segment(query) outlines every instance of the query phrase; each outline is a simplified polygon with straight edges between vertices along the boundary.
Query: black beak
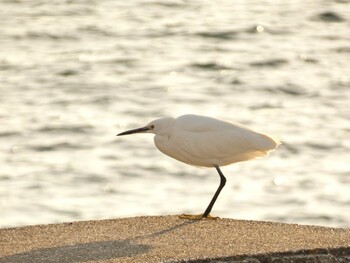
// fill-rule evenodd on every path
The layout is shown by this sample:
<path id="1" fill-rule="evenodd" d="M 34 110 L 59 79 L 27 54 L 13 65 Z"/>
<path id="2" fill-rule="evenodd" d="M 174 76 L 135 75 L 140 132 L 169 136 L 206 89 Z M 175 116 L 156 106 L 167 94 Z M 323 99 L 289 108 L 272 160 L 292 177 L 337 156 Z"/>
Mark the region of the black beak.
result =
<path id="1" fill-rule="evenodd" d="M 130 130 L 117 134 L 117 136 L 127 135 L 136 133 L 140 133 L 145 132 L 151 129 L 147 127 L 141 127 L 143 128 L 138 128 Z"/>

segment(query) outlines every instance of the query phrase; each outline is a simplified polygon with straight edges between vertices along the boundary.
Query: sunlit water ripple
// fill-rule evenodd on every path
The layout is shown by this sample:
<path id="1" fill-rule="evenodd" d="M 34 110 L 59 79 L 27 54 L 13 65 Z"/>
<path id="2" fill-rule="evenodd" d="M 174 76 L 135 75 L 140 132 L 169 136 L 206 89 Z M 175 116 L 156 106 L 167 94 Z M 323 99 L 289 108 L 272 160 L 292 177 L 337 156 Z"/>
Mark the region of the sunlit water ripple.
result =
<path id="1" fill-rule="evenodd" d="M 350 227 L 350 184 L 350 3 L 346 1 L 281 2 L 273 1 L 221 1 L 219 5 L 212 1 L 95 1 L 0 1 L 0 44 L 0 148 L 0 227 L 90 219 L 203 212 L 220 180 L 214 169 L 200 169 L 182 164 L 163 155 L 155 149 L 151 134 L 120 138 L 115 136 L 118 132 L 143 125 L 158 117 L 195 113 L 240 122 L 280 138 L 283 142 L 279 149 L 266 158 L 224 167 L 228 182 L 214 208 L 213 214 L 225 217 Z"/>

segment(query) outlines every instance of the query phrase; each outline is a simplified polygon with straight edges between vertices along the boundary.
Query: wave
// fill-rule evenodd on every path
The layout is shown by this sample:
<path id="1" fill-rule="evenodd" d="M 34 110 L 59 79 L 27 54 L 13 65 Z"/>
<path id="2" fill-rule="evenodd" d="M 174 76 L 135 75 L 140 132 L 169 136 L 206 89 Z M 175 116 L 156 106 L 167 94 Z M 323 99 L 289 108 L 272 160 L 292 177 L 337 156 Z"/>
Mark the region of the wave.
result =
<path id="1" fill-rule="evenodd" d="M 283 65 L 288 64 L 288 60 L 286 59 L 280 58 L 277 58 L 273 59 L 268 59 L 254 62 L 250 63 L 250 66 L 257 67 L 278 67 Z"/>
<path id="2" fill-rule="evenodd" d="M 92 126 L 88 125 L 70 126 L 71 125 L 63 126 L 55 126 L 51 125 L 53 126 L 45 126 L 38 129 L 36 130 L 40 132 L 46 132 L 44 133 L 51 132 L 55 132 L 63 133 L 61 132 L 68 133 L 86 133 L 90 132 L 93 128 Z"/>
<path id="3" fill-rule="evenodd" d="M 71 149 L 69 150 L 76 149 L 83 149 L 90 148 L 89 146 L 80 144 L 74 144 L 66 142 L 60 142 L 62 143 L 58 143 L 43 145 L 33 145 L 29 147 L 32 150 L 40 152 L 54 151 L 59 150 L 64 150 Z"/>
<path id="4" fill-rule="evenodd" d="M 336 13 L 332 11 L 325 11 L 313 17 L 313 20 L 316 20 L 324 22 L 343 22 L 346 20 L 343 17 Z"/>

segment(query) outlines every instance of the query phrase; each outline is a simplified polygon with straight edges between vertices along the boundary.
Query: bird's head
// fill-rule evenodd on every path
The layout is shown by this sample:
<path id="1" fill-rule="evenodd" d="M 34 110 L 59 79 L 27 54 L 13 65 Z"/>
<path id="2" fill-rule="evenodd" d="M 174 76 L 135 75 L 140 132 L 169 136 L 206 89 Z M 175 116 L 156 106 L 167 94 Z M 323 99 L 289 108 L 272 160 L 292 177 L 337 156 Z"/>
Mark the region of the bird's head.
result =
<path id="1" fill-rule="evenodd" d="M 127 135 L 137 133 L 151 133 L 159 135 L 166 135 L 170 134 L 172 128 L 175 120 L 173 119 L 175 118 L 161 118 L 153 121 L 149 123 L 145 126 L 143 127 L 130 130 L 117 134 L 117 136 Z"/>

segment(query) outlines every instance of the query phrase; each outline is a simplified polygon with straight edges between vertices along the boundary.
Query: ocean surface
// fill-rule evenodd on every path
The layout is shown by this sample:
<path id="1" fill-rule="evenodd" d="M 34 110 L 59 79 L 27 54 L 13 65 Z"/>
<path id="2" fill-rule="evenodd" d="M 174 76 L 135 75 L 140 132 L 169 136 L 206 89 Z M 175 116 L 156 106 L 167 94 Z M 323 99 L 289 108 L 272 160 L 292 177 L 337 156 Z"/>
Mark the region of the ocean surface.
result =
<path id="1" fill-rule="evenodd" d="M 178 116 L 188 113 L 206 115 L 225 120 L 239 122 L 283 140 L 282 146 L 265 158 L 231 165 L 221 168 L 228 180 L 211 214 L 223 217 L 342 227 L 350 227 L 350 0 L 287 1 L 227 0 L 218 1 L 152 0 L 127 1 L 105 0 L 0 0 L 0 227 L 8 227 L 82 220 L 148 215 L 160 215 L 203 212 L 219 184 L 219 177 L 215 170 L 189 166 L 163 155 L 155 148 L 151 134 L 116 137 L 117 133 L 144 125 L 157 117 Z"/>

